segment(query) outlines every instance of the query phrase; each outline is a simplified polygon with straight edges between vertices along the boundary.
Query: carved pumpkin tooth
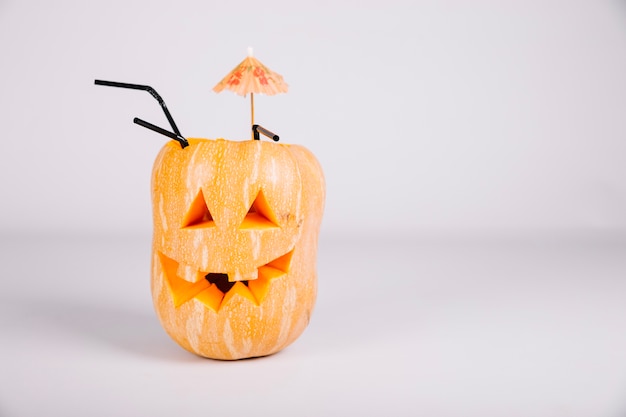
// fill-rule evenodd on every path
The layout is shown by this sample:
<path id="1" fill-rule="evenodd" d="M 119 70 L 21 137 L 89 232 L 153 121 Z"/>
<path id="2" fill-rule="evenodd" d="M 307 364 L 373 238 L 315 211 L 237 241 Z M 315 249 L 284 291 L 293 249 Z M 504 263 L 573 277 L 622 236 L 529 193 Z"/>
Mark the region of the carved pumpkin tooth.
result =
<path id="1" fill-rule="evenodd" d="M 273 267 L 269 266 L 270 265 L 266 265 L 259 268 L 259 278 L 265 278 L 263 279 L 269 280 L 280 277 L 286 274 L 285 272 Z"/>
<path id="2" fill-rule="evenodd" d="M 270 262 L 267 265 L 282 271 L 286 273 L 290 271 L 289 270 L 294 250 L 292 250 L 285 254 L 286 255 L 281 256 Z"/>
<path id="3" fill-rule="evenodd" d="M 224 293 L 218 289 L 217 285 L 211 283 L 210 286 L 199 293 L 194 297 L 199 301 L 211 309 L 215 312 L 217 312 L 224 297 Z"/>
<path id="4" fill-rule="evenodd" d="M 268 293 L 270 285 L 270 279 L 265 278 L 260 275 L 258 279 L 248 282 L 248 288 L 252 293 L 259 304 L 263 302 Z"/>
<path id="5" fill-rule="evenodd" d="M 257 300 L 253 294 L 247 286 L 241 282 L 236 282 L 232 288 L 225 294 L 221 304 L 222 306 L 228 304 L 232 300 L 238 296 L 240 296 L 250 301 L 256 305 L 258 305 Z"/>
<path id="6" fill-rule="evenodd" d="M 194 283 L 189 282 L 180 278 L 175 279 L 177 280 L 172 281 L 176 287 L 172 287 L 172 291 L 174 298 L 174 302 L 176 308 L 195 297 L 198 294 L 207 288 L 211 285 L 208 281 L 204 280 L 199 281 Z"/>
<path id="7" fill-rule="evenodd" d="M 182 265 L 159 252 L 159 257 L 163 271 L 164 276 L 171 293 L 174 304 L 176 308 L 193 298 L 200 292 L 209 287 L 210 283 L 203 279 L 199 279 L 196 272 L 195 278 L 195 282 L 181 278 L 178 274 L 180 270 L 187 270 L 187 268 L 182 268 Z"/>
<path id="8" fill-rule="evenodd" d="M 258 277 L 258 269 L 254 269 L 250 271 L 239 271 L 229 272 L 228 274 L 228 278 L 230 282 L 241 281 L 245 281 L 256 280 Z"/>

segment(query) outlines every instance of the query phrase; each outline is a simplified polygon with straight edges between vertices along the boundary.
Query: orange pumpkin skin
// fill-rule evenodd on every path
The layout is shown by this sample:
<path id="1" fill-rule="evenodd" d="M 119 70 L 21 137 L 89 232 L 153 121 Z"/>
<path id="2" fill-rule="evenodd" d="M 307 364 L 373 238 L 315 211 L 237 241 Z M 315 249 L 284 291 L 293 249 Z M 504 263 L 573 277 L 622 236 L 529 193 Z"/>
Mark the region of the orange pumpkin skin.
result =
<path id="1" fill-rule="evenodd" d="M 322 170 L 314 156 L 302 146 L 249 140 L 240 142 L 223 140 L 189 139 L 190 145 L 183 150 L 177 142 L 168 142 L 157 156 L 152 173 L 152 195 L 154 224 L 151 287 L 155 310 L 164 329 L 181 347 L 204 357 L 229 360 L 269 355 L 282 349 L 294 341 L 307 326 L 313 309 L 317 290 L 316 263 L 318 237 L 324 206 L 325 188 Z M 227 289 L 212 281 L 216 274 L 227 274 L 233 288 Z"/>

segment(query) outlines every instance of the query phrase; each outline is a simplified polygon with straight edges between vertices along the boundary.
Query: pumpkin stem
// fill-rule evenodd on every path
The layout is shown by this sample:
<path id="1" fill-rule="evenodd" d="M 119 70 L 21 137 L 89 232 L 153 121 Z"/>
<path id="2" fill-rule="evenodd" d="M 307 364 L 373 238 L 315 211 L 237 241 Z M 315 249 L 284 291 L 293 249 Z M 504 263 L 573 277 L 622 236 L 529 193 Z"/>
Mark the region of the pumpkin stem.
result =
<path id="1" fill-rule="evenodd" d="M 188 141 L 183 137 L 174 133 L 168 131 L 164 129 L 145 121 L 136 117 L 132 120 L 137 124 L 164 135 L 179 142 L 183 149 L 189 145 Z"/>
<path id="2" fill-rule="evenodd" d="M 257 124 L 253 124 L 252 128 L 254 136 L 254 140 L 260 140 L 259 132 L 271 139 L 275 141 L 279 141 L 279 136 L 268 130 Z"/>
<path id="3" fill-rule="evenodd" d="M 109 81 L 99 80 L 95 79 L 95 85 L 100 85 L 141 90 L 149 92 L 160 104 L 173 130 L 178 136 L 182 136 L 171 115 L 164 101 L 161 96 L 157 93 L 155 89 L 147 85 L 142 85 L 125 83 Z"/>

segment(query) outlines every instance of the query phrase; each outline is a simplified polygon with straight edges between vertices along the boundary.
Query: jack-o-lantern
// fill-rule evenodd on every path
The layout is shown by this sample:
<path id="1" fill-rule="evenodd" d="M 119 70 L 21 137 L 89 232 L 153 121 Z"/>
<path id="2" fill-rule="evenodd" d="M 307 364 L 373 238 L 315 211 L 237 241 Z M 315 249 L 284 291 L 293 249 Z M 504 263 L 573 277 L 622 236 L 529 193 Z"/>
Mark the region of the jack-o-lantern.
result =
<path id="1" fill-rule="evenodd" d="M 282 349 L 294 341 L 308 324 L 316 296 L 316 261 L 317 243 L 324 203 L 325 189 L 322 171 L 315 157 L 304 147 L 253 140 L 238 142 L 225 140 L 189 139 L 189 145 L 183 148 L 177 142 L 169 141 L 159 153 L 153 168 L 152 189 L 154 228 L 152 259 L 152 292 L 155 309 L 165 330 L 182 347 L 201 356 L 219 359 L 236 359 L 269 355 Z"/>

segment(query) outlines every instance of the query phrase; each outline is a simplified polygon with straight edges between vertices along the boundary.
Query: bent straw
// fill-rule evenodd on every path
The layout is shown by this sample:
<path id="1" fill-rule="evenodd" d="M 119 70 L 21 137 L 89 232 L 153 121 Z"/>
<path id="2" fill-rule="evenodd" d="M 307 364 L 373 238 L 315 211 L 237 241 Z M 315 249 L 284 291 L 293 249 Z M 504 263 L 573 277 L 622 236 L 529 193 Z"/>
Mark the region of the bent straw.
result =
<path id="1" fill-rule="evenodd" d="M 133 121 L 134 123 L 147 128 L 177 141 L 178 141 L 183 149 L 189 145 L 188 141 L 183 137 L 174 133 L 168 131 L 162 128 L 145 121 L 136 117 L 135 117 Z"/>
<path id="2" fill-rule="evenodd" d="M 182 136 L 173 119 L 164 101 L 161 96 L 157 93 L 155 89 L 151 87 L 146 85 L 142 85 L 125 83 L 109 81 L 99 80 L 96 79 L 94 84 L 99 85 L 117 87 L 147 91 L 158 101 L 162 108 L 172 128 L 177 135 L 182 137 Z"/>
<path id="3" fill-rule="evenodd" d="M 252 128 L 254 139 L 255 140 L 260 140 L 259 132 L 260 133 L 261 133 L 269 138 L 270 138 L 275 141 L 279 141 L 279 136 L 257 124 L 253 124 Z"/>

